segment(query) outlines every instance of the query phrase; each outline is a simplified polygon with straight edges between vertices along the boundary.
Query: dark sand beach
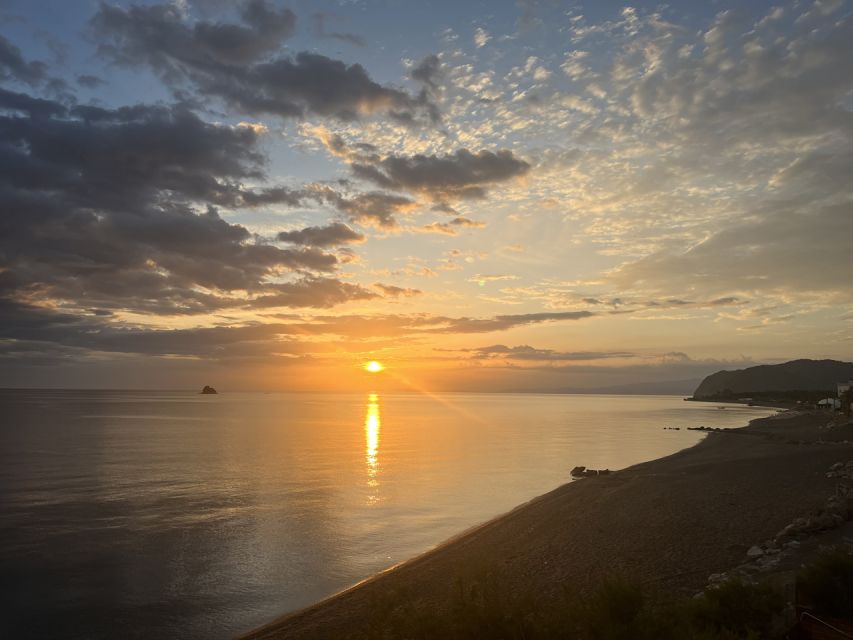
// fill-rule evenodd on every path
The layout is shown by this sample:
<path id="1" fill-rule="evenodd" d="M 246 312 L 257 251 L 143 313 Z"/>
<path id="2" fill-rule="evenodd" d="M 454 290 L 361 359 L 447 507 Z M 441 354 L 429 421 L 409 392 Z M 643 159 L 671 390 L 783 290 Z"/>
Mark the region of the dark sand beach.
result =
<path id="1" fill-rule="evenodd" d="M 755 421 L 741 429 L 712 432 L 700 444 L 673 455 L 612 473 L 568 483 L 423 555 L 398 566 L 318 604 L 287 615 L 244 636 L 251 639 L 292 638 L 342 638 L 368 628 L 375 622 L 376 604 L 389 594 L 402 594 L 439 615 L 448 607 L 457 584 L 478 581 L 486 571 L 517 591 L 534 593 L 543 601 L 560 598 L 566 586 L 579 591 L 595 588 L 604 578 L 616 576 L 645 584 L 671 596 L 688 596 L 704 588 L 710 574 L 725 572 L 745 562 L 749 547 L 771 538 L 796 518 L 818 513 L 837 483 L 825 474 L 832 464 L 853 459 L 853 436 L 853 425 L 827 430 L 828 414 L 791 412 Z M 838 533 L 817 534 L 804 544 L 801 553 Z M 566 460 L 567 469 L 585 461 Z"/>

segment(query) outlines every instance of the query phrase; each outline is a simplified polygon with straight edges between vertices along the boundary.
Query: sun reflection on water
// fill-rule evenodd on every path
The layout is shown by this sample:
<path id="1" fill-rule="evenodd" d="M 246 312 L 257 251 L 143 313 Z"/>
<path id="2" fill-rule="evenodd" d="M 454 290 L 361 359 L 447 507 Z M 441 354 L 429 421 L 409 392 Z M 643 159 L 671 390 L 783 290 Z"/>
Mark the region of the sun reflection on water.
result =
<path id="1" fill-rule="evenodd" d="M 368 503 L 375 503 L 379 501 L 378 490 L 378 453 L 381 422 L 379 407 L 379 399 L 377 394 L 368 394 L 367 412 L 364 425 L 366 448 L 366 462 L 368 482 L 371 492 L 368 498 Z"/>

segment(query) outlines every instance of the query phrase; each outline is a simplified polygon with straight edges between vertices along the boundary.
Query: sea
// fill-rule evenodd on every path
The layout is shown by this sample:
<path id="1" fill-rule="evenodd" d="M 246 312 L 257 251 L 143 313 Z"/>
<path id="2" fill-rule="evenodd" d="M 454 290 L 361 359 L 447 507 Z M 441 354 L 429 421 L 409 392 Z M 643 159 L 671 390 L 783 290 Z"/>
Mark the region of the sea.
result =
<path id="1" fill-rule="evenodd" d="M 565 395 L 446 393 L 345 394 L 227 393 L 200 395 L 196 392 L 0 390 L 0 637 L 84 639 L 119 638 L 227 639 L 331 595 L 565 483 L 573 466 L 618 469 L 673 453 L 697 443 L 704 435 L 687 427 L 738 427 L 773 410 L 691 402 L 672 396 Z"/>

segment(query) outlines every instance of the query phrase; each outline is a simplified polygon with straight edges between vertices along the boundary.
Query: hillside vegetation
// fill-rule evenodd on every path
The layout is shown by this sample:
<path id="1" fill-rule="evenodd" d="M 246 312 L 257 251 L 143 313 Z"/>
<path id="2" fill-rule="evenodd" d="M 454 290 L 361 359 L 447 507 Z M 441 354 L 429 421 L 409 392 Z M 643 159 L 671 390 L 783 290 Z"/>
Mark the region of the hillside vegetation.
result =
<path id="1" fill-rule="evenodd" d="M 766 395 L 771 392 L 784 392 L 789 395 L 802 395 L 806 397 L 820 394 L 815 391 L 835 395 L 837 382 L 853 379 L 853 363 L 830 360 L 816 360 L 800 359 L 776 365 L 761 365 L 733 371 L 720 371 L 706 377 L 695 390 L 693 396 L 696 399 L 728 398 L 732 396 L 756 394 Z"/>

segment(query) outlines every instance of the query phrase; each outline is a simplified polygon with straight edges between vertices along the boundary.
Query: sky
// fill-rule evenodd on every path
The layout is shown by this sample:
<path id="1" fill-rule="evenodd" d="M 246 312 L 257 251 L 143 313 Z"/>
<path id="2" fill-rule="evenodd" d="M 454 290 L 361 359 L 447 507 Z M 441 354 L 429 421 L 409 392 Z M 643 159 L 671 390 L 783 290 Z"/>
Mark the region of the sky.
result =
<path id="1" fill-rule="evenodd" d="M 570 391 L 635 388 L 680 392 L 713 371 L 800 358 L 853 359 L 853 3 L 848 1 L 623 3 L 608 2 L 466 2 L 215 0 L 102 1 L 82 0 L 0 1 L 0 387 L 200 388 L 203 384 L 234 390 Z M 371 359 L 386 365 L 379 375 L 362 370 Z"/>

